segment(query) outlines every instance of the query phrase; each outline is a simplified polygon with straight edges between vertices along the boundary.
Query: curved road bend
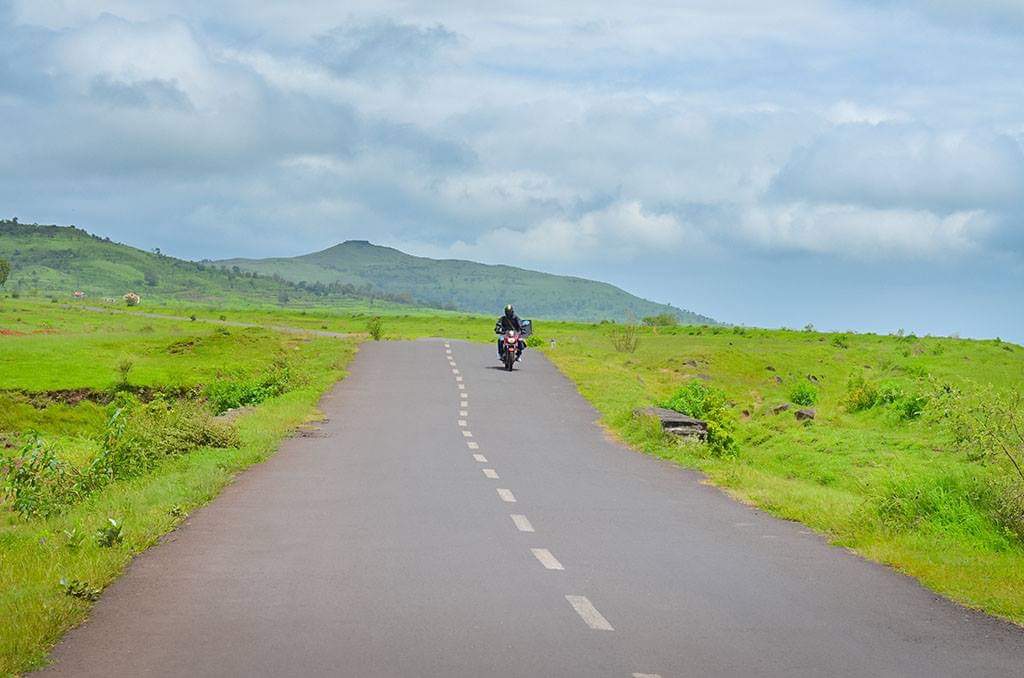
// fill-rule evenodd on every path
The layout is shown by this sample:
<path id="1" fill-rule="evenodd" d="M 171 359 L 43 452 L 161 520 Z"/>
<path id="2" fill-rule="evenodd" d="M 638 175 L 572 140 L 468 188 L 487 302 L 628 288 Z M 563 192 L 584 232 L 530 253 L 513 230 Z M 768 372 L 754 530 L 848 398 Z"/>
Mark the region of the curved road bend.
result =
<path id="1" fill-rule="evenodd" d="M 57 646 L 49 673 L 73 676 L 663 676 L 1024 676 L 1024 630 L 942 600 L 910 579 L 829 546 L 798 524 L 780 521 L 734 501 L 671 464 L 631 452 L 605 439 L 592 409 L 544 357 L 528 352 L 524 368 L 510 375 L 498 369 L 491 346 L 424 341 L 364 344 L 348 377 L 323 401 L 328 420 L 315 436 L 290 439 L 268 462 L 243 474 L 214 501 L 139 559 L 102 596 L 90 619 Z"/>

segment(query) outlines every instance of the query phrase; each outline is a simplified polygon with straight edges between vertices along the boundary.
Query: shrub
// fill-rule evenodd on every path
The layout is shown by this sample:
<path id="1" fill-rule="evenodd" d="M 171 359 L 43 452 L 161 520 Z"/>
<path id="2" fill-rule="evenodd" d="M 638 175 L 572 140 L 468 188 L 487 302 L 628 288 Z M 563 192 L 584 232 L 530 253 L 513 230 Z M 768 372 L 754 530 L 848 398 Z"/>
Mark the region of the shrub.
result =
<path id="1" fill-rule="evenodd" d="M 117 369 L 119 377 L 119 386 L 122 388 L 127 388 L 129 375 L 134 366 L 134 362 L 132 358 L 128 357 L 123 357 L 118 361 Z"/>
<path id="2" fill-rule="evenodd" d="M 639 341 L 639 326 L 634 319 L 629 319 L 631 320 L 621 324 L 616 323 L 610 326 L 609 333 L 613 347 L 617 352 L 624 353 L 634 353 L 638 347 Z"/>
<path id="3" fill-rule="evenodd" d="M 216 415 L 229 410 L 248 405 L 256 405 L 272 397 L 280 395 L 288 390 L 292 382 L 291 369 L 285 361 L 276 361 L 272 368 L 262 375 L 253 378 L 236 380 L 220 379 L 208 385 L 203 394 Z"/>
<path id="4" fill-rule="evenodd" d="M 678 318 L 675 314 L 669 313 L 663 313 L 661 314 L 644 317 L 642 321 L 644 325 L 651 326 L 662 327 L 675 326 L 679 324 Z"/>
<path id="5" fill-rule="evenodd" d="M 113 518 L 108 518 L 106 523 L 97 530 L 95 536 L 95 540 L 98 546 L 108 548 L 122 543 L 124 537 L 122 524 Z"/>
<path id="6" fill-rule="evenodd" d="M 834 335 L 831 340 L 832 345 L 838 348 L 843 349 L 849 349 L 849 341 L 847 335 Z"/>
<path id="7" fill-rule="evenodd" d="M 875 406 L 878 400 L 878 392 L 876 387 L 871 383 L 866 380 L 862 374 L 858 374 L 849 379 L 847 385 L 847 393 L 845 403 L 847 411 L 852 412 L 857 412 L 869 409 Z"/>
<path id="8" fill-rule="evenodd" d="M 912 394 L 901 397 L 893 403 L 893 408 L 899 419 L 905 421 L 919 418 L 923 414 L 928 403 L 927 396 L 916 394 Z"/>
<path id="9" fill-rule="evenodd" d="M 728 452 L 734 450 L 736 446 L 733 431 L 735 423 L 728 409 L 726 396 L 724 392 L 701 381 L 690 381 L 660 405 L 662 406 L 708 422 L 708 443 L 711 448 L 719 452 Z"/>
<path id="10" fill-rule="evenodd" d="M 54 449 L 37 436 L 33 436 L 21 448 L 14 458 L 0 459 L 1 490 L 6 503 L 24 518 L 39 516 L 44 517 L 54 514 L 77 498 L 79 474 L 76 469 L 58 458 Z"/>
<path id="11" fill-rule="evenodd" d="M 93 602 L 99 599 L 101 593 L 101 589 L 76 579 L 71 579 L 61 578 L 59 584 L 65 595 Z"/>
<path id="12" fill-rule="evenodd" d="M 188 453 L 203 447 L 232 448 L 239 444 L 237 431 L 230 425 L 215 421 L 208 411 L 197 403 L 183 401 L 172 405 L 159 398 L 144 406 L 129 395 L 121 394 L 111 406 L 112 412 L 104 433 L 103 448 L 88 467 L 80 484 L 82 492 L 90 492 L 112 481 L 141 475 L 168 457 Z"/>
<path id="13" fill-rule="evenodd" d="M 789 397 L 792 402 L 799 405 L 808 406 L 812 406 L 817 402 L 818 392 L 811 384 L 804 382 L 798 382 L 790 392 Z"/>
<path id="14" fill-rule="evenodd" d="M 367 321 L 366 329 L 374 341 L 380 341 L 383 336 L 383 319 L 379 316 L 374 316 Z"/>
<path id="15" fill-rule="evenodd" d="M 537 336 L 531 336 L 526 339 L 526 345 L 529 347 L 539 347 L 543 346 L 545 342 Z"/>
<path id="16" fill-rule="evenodd" d="M 878 396 L 877 401 L 886 404 L 892 404 L 897 402 L 905 397 L 904 391 L 899 384 L 892 382 L 885 382 L 878 386 Z"/>
<path id="17" fill-rule="evenodd" d="M 935 388 L 928 407 L 932 420 L 943 425 L 956 447 L 967 454 L 969 458 L 989 466 L 993 472 L 988 486 L 999 498 L 999 505 L 993 516 L 999 525 L 1024 540 L 1024 396 L 1021 392 L 1001 393 L 991 386 L 964 391 L 945 384 Z"/>

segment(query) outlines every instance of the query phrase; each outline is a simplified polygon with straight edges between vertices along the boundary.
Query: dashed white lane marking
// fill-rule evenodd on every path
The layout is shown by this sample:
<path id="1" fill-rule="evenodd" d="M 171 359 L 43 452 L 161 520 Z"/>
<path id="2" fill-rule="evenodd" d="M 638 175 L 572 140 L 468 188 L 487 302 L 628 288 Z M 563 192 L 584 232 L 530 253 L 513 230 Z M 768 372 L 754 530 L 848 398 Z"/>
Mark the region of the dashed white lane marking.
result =
<path id="1" fill-rule="evenodd" d="M 460 406 L 463 407 L 468 407 L 468 402 L 467 400 L 463 400 L 461 401 L 460 402 Z M 467 396 L 465 395 L 467 394 L 463 393 L 463 397 Z"/>
<path id="2" fill-rule="evenodd" d="M 458 369 L 454 369 L 452 370 L 453 374 L 459 374 L 459 370 Z"/>
<path id="3" fill-rule="evenodd" d="M 633 673 L 631 678 L 662 678 L 659 674 L 637 673 Z"/>
<path id="4" fill-rule="evenodd" d="M 515 503 L 516 499 L 513 493 L 508 489 L 502 488 L 498 488 L 497 492 L 500 498 L 504 501 L 508 503 Z"/>
<path id="5" fill-rule="evenodd" d="M 492 479 L 498 479 L 499 477 L 496 471 L 490 468 L 485 468 L 487 469 L 483 469 L 483 473 L 487 478 Z"/>
<path id="6" fill-rule="evenodd" d="M 518 530 L 524 532 L 533 533 L 535 531 L 532 525 L 525 515 L 517 514 L 512 514 L 511 518 Z"/>
<path id="7" fill-rule="evenodd" d="M 457 385 L 459 390 L 463 390 L 465 389 L 465 385 L 461 383 L 460 383 L 458 384 Z"/>
<path id="8" fill-rule="evenodd" d="M 465 420 L 460 419 L 459 421 L 458 419 L 458 426 L 461 427 L 466 427 L 467 425 L 467 421 Z"/>
<path id="9" fill-rule="evenodd" d="M 468 416 L 468 411 L 464 410 L 460 410 L 459 412 L 459 416 L 461 417 L 465 417 Z"/>
<path id="10" fill-rule="evenodd" d="M 469 448 L 470 449 L 474 450 L 479 449 L 479 447 L 478 443 L 472 441 L 468 441 L 467 444 Z"/>
<path id="11" fill-rule="evenodd" d="M 614 629 L 607 620 L 594 606 L 586 597 L 574 595 L 566 595 L 565 598 L 584 621 L 591 629 L 600 630 L 613 631 Z"/>
<path id="12" fill-rule="evenodd" d="M 486 457 L 484 455 L 480 454 L 474 454 L 473 457 L 475 461 L 482 463 L 486 463 L 487 461 Z"/>
<path id="13" fill-rule="evenodd" d="M 461 376 L 456 376 L 456 380 L 457 382 L 461 382 L 463 381 L 463 377 Z"/>
<path id="14" fill-rule="evenodd" d="M 468 438 L 469 437 L 473 437 L 471 432 L 467 430 L 465 430 L 461 432 L 463 436 Z"/>
<path id="15" fill-rule="evenodd" d="M 553 570 L 564 570 L 564 568 L 560 562 L 553 556 L 549 550 L 537 548 L 531 548 L 531 551 L 537 559 L 546 569 Z"/>

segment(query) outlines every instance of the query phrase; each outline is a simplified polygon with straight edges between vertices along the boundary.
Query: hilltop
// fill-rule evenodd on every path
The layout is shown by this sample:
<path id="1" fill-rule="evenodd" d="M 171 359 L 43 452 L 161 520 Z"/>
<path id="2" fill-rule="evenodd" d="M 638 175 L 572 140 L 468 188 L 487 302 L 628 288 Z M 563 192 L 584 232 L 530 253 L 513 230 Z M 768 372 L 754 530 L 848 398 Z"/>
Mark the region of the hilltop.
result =
<path id="1" fill-rule="evenodd" d="M 157 250 L 149 252 L 94 235 L 73 226 L 23 224 L 8 220 L 0 220 L 0 258 L 9 259 L 13 270 L 6 287 L 10 291 L 62 296 L 81 290 L 88 298 L 119 297 L 129 291 L 139 293 L 144 299 L 171 300 L 205 303 L 251 303 L 276 305 L 297 302 L 335 301 L 346 300 L 401 302 L 396 297 L 366 288 L 362 289 L 338 285 L 299 286 L 281 278 L 180 259 L 162 254 Z"/>
<path id="2" fill-rule="evenodd" d="M 503 265 L 491 265 L 462 260 L 440 260 L 410 255 L 392 248 L 353 239 L 321 251 L 290 258 L 232 259 L 213 263 L 280 277 L 306 287 L 319 284 L 343 284 L 369 288 L 403 298 L 417 305 L 480 313 L 493 313 L 511 300 L 524 315 L 546 318 L 596 321 L 604 319 L 623 320 L 631 313 L 638 318 L 669 313 L 684 323 L 715 323 L 710 318 L 665 304 L 661 304 L 638 297 L 610 284 L 581 278 L 551 274 Z"/>

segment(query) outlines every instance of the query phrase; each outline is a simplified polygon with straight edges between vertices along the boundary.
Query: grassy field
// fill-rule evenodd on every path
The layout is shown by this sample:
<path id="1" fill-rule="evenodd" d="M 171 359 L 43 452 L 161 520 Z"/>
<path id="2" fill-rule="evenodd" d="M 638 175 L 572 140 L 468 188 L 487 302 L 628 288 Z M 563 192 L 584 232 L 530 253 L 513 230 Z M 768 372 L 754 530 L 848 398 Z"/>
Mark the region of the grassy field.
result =
<path id="1" fill-rule="evenodd" d="M 51 507 L 27 516 L 13 510 L 10 476 L 0 472 L 0 485 L 9 508 L 0 517 L 0 676 L 41 665 L 48 649 L 67 628 L 83 620 L 96 594 L 119 574 L 132 556 L 151 545 L 195 508 L 212 498 L 236 472 L 269 456 L 288 432 L 315 417 L 318 397 L 341 377 L 357 346 L 355 341 L 282 334 L 260 329 L 223 328 L 207 324 L 97 313 L 35 301 L 0 299 L 0 462 L 29 459 L 25 442 L 37 436 L 65 475 L 76 480 L 72 492 Z M 192 423 L 207 417 L 209 427 L 233 428 L 227 446 L 192 445 L 186 449 L 173 448 L 137 473 L 126 466 L 107 465 L 117 473 L 96 474 L 96 462 L 107 448 L 132 451 L 129 434 L 116 441 L 111 436 L 110 415 L 126 398 L 149 402 L 135 405 L 136 431 L 148 445 L 165 442 L 137 429 L 161 422 Z M 240 385 L 240 392 L 264 396 L 262 401 L 226 425 L 209 417 L 223 391 L 211 399 L 206 387 L 213 382 Z M 262 389 L 261 375 L 276 374 L 286 368 L 288 381 L 272 392 Z M 50 498 L 43 486 L 19 485 L 41 497 Z M 189 441 L 170 433 L 169 443 L 180 446 Z M 56 482 L 54 475 L 41 475 L 45 482 Z M 185 418 L 173 419 L 178 410 Z"/>
<path id="2" fill-rule="evenodd" d="M 1020 393 L 1024 380 L 1024 348 L 1006 342 L 708 327 L 645 327 L 623 345 L 623 326 L 611 324 L 538 323 L 540 347 L 596 407 L 610 430 L 636 448 L 701 470 L 726 491 L 779 516 L 803 522 L 863 556 L 893 566 L 957 601 L 1024 624 L 1024 540 L 999 492 L 1008 476 L 1006 464 L 955 445 L 953 432 L 936 414 L 942 388 L 985 395 L 975 403 Z M 200 446 L 168 457 L 138 475 L 111 481 L 52 515 L 23 516 L 11 509 L 0 515 L 0 617 L 14 622 L 0 626 L 0 673 L 37 665 L 63 630 L 84 618 L 94 592 L 110 582 L 130 558 L 179 522 L 189 509 L 211 499 L 234 472 L 269 455 L 287 432 L 312 416 L 318 396 L 341 375 L 359 340 L 367 340 L 368 322 L 379 315 L 385 339 L 437 336 L 491 342 L 494 317 L 366 304 L 339 309 L 194 308 L 175 302 L 115 314 L 38 300 L 0 299 L 0 447 L 8 459 L 24 453 L 25 438 L 37 432 L 61 461 L 76 469 L 89 469 L 113 446 L 109 419 L 123 394 L 219 411 L 246 393 L 265 394 L 263 402 L 236 420 L 237 439 L 227 447 Z M 682 444 L 633 410 L 654 404 L 692 402 L 694 393 L 707 395 L 709 417 L 717 426 L 712 444 Z M 220 325 L 224 321 L 352 333 L 347 340 Z M 123 541 L 111 547 L 99 546 L 96 535 L 110 517 L 123 525 Z M 283 363 L 288 369 L 287 387 L 268 395 L 264 391 L 275 384 Z M 795 409 L 814 408 L 814 420 L 797 421 Z M 196 319 L 151 318 L 142 312 Z M 231 388 L 210 389 L 213 381 Z"/>
<path id="3" fill-rule="evenodd" d="M 644 328 L 634 353 L 614 350 L 610 327 L 557 325 L 539 329 L 557 344 L 545 351 L 601 413 L 606 424 L 625 441 L 638 448 L 700 470 L 731 494 L 784 518 L 797 520 L 826 534 L 834 542 L 920 579 L 928 586 L 960 602 L 1024 624 L 1024 556 L 1018 504 L 1016 530 L 999 516 L 1006 504 L 992 489 L 1003 479 L 1013 483 L 1012 470 L 990 458 L 987 462 L 954 446 L 950 431 L 933 417 L 926 399 L 945 384 L 971 392 L 991 383 L 1001 396 L 1024 389 L 1024 348 L 1003 342 L 952 339 L 711 328 Z M 722 392 L 726 396 L 723 415 L 733 430 L 734 448 L 723 450 L 706 445 L 683 444 L 663 434 L 649 419 L 633 416 L 634 408 L 665 402 L 672 394 L 694 382 Z M 859 412 L 851 403 L 866 385 L 891 396 Z M 816 418 L 804 423 L 795 418 L 794 396 L 804 398 L 813 393 Z M 790 409 L 774 414 L 773 407 L 789 403 Z"/>

